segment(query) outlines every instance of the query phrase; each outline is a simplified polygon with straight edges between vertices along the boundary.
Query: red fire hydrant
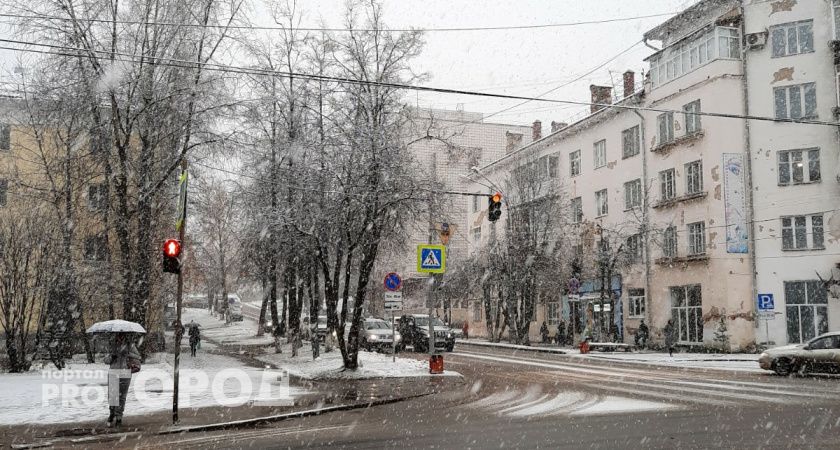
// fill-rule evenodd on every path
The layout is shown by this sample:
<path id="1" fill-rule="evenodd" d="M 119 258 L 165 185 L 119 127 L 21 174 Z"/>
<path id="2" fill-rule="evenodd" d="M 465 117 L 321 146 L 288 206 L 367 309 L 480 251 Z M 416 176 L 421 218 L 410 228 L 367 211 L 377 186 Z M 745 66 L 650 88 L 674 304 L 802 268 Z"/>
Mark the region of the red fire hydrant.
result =
<path id="1" fill-rule="evenodd" d="M 429 362 L 430 366 L 430 374 L 444 374 L 444 368 L 443 355 L 431 355 Z"/>

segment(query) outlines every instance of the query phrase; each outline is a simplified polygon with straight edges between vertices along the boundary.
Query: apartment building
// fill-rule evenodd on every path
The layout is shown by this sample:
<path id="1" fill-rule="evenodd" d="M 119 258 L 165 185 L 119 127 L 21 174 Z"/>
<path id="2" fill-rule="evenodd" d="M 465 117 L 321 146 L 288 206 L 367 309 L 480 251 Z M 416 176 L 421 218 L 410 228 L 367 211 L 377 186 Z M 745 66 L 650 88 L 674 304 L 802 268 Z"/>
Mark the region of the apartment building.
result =
<path id="1" fill-rule="evenodd" d="M 840 329 L 838 301 L 828 288 L 838 280 L 836 238 L 831 234 L 838 193 L 836 168 L 838 140 L 837 126 L 778 122 L 791 118 L 837 121 L 837 21 L 840 16 L 838 1 L 811 0 L 798 2 L 774 1 L 703 0 L 644 34 L 644 41 L 653 49 L 643 89 L 633 90 L 632 73 L 625 74 L 624 100 L 601 110 L 598 106 L 609 102 L 608 88 L 591 86 L 593 114 L 481 169 L 487 178 L 503 178 L 519 164 L 551 154 L 558 157 L 557 179 L 569 198 L 569 211 L 580 226 L 581 253 L 595 253 L 607 233 L 622 240 L 626 263 L 609 279 L 576 279 L 556 298 L 541 298 L 531 332 L 535 337 L 540 323 L 571 322 L 577 335 L 588 317 L 607 314 L 629 343 L 642 319 L 646 318 L 655 342 L 670 319 L 683 346 L 719 346 L 718 333 L 725 327 L 731 349 L 745 349 L 767 340 L 773 343 L 800 342 L 824 331 Z M 769 320 L 758 317 L 756 294 L 774 294 L 776 314 Z M 606 289 L 612 299 L 609 309 L 601 305 Z M 767 118 L 745 121 L 745 115 Z"/>

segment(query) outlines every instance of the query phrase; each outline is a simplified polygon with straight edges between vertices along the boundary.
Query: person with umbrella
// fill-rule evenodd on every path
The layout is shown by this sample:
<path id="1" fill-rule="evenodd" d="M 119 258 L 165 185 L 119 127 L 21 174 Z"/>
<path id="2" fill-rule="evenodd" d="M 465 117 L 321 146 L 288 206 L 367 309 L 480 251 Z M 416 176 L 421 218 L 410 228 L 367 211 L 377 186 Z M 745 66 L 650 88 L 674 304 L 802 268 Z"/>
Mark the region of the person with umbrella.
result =
<path id="1" fill-rule="evenodd" d="M 128 392 L 130 385 L 132 374 L 139 371 L 141 356 L 131 337 L 136 333 L 145 333 L 145 329 L 139 324 L 122 320 L 112 320 L 95 324 L 86 331 L 90 333 L 108 333 L 113 336 L 109 353 L 104 359 L 104 364 L 109 364 L 108 381 L 108 396 L 109 408 L 108 427 L 121 426 Z"/>
<path id="2" fill-rule="evenodd" d="M 191 356 L 195 357 L 197 349 L 200 344 L 200 325 L 193 320 L 186 326 L 189 328 L 188 335 L 189 333 L 189 341 L 191 352 Z"/>

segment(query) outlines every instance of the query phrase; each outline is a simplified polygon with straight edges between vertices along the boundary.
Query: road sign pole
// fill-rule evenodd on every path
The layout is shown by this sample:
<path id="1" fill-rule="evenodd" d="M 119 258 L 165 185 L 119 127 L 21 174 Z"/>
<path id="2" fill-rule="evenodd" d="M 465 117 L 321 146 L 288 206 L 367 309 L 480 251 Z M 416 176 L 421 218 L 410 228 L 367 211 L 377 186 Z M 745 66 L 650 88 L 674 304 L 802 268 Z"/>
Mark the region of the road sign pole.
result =
<path id="1" fill-rule="evenodd" d="M 396 344 L 395 335 L 395 315 L 393 311 L 392 312 L 392 362 L 396 363 L 395 362 L 396 348 L 397 348 Z"/>
<path id="2" fill-rule="evenodd" d="M 765 317 L 765 326 L 766 340 L 765 344 L 768 346 L 770 345 L 769 334 L 769 319 L 768 321 Z"/>

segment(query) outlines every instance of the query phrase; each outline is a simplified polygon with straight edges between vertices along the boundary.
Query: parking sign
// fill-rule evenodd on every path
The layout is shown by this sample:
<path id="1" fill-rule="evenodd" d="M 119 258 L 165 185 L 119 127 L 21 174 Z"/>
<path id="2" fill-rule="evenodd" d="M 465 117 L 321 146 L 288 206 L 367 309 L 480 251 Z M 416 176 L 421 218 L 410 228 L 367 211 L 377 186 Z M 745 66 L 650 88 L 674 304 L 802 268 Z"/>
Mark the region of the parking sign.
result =
<path id="1" fill-rule="evenodd" d="M 757 309 L 761 311 L 771 310 L 775 309 L 774 298 L 773 294 L 758 294 L 757 301 Z"/>

